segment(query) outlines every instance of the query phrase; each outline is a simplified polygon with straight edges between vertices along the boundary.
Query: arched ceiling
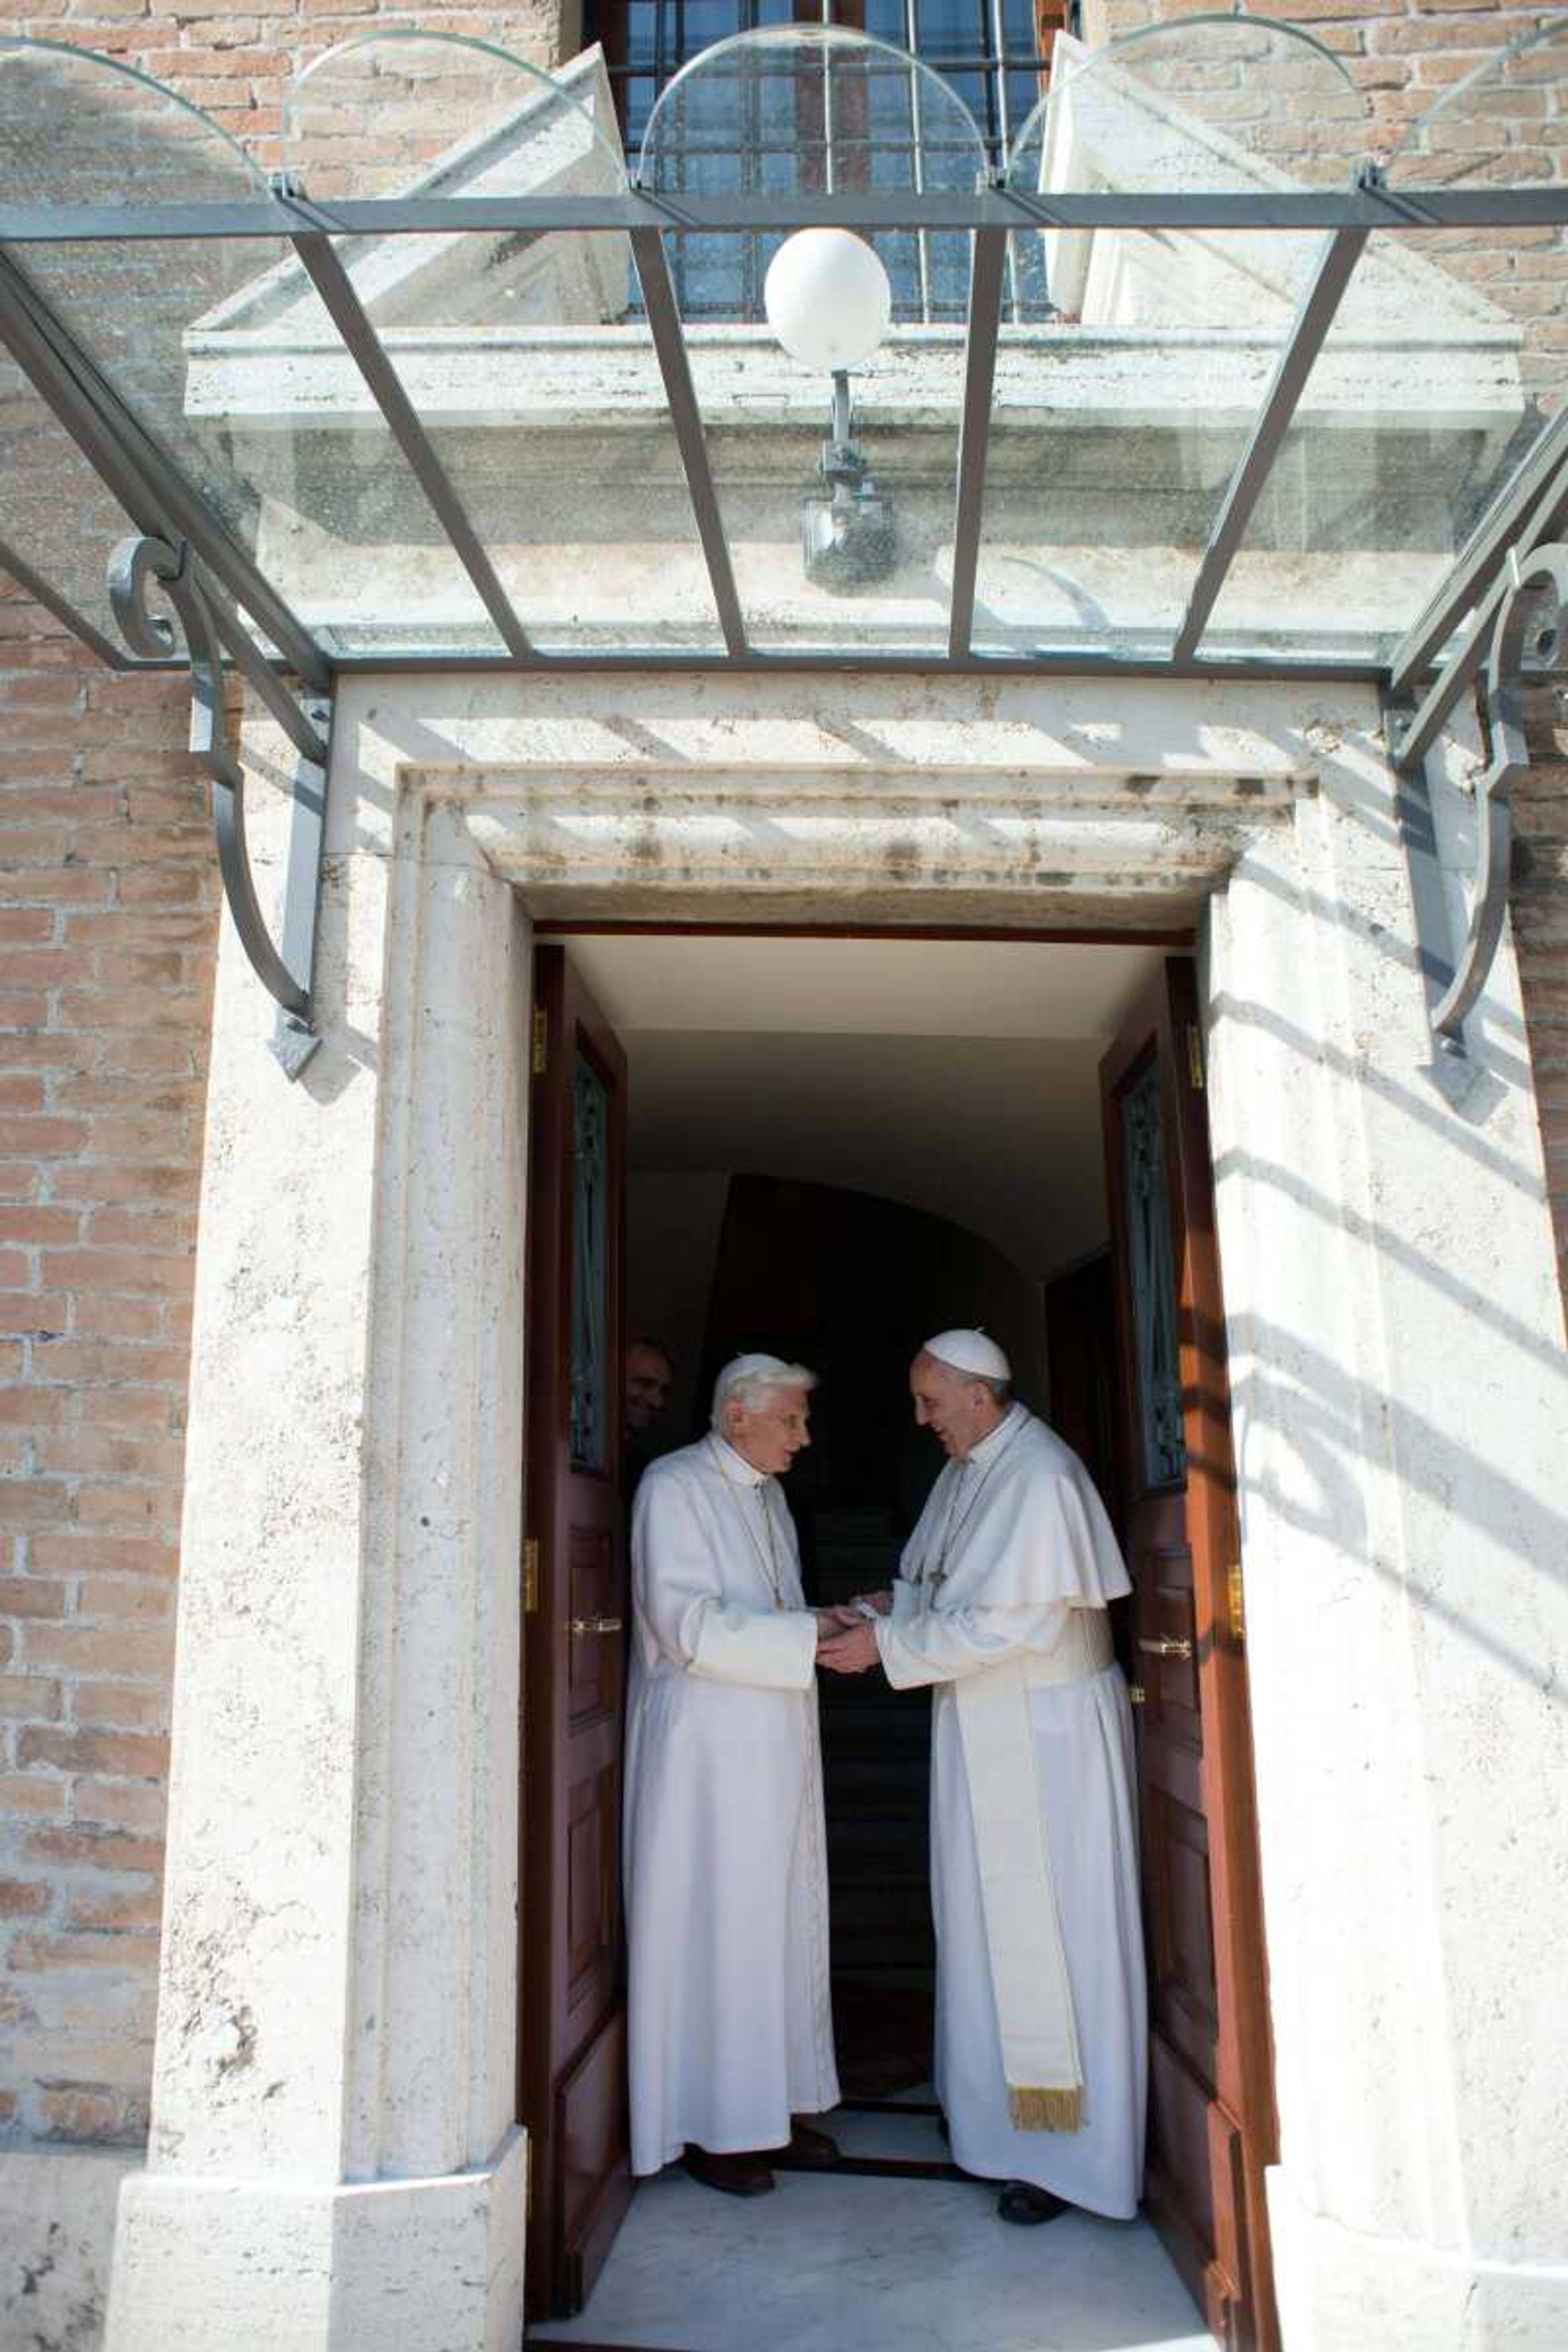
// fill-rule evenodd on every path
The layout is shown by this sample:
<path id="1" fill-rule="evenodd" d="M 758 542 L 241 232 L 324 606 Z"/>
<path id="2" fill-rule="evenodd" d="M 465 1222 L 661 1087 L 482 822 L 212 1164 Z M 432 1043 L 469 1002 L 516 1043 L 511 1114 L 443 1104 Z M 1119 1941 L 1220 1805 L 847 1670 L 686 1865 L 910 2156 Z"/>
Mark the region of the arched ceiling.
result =
<path id="1" fill-rule="evenodd" d="M 1035 1279 L 1081 1259 L 1106 1237 L 1097 1065 L 1162 950 L 1142 946 L 936 940 L 594 935 L 572 937 L 567 949 L 628 1049 L 631 1167 L 645 1171 L 742 1170 L 853 1187 L 946 1215 L 990 1240 Z"/>

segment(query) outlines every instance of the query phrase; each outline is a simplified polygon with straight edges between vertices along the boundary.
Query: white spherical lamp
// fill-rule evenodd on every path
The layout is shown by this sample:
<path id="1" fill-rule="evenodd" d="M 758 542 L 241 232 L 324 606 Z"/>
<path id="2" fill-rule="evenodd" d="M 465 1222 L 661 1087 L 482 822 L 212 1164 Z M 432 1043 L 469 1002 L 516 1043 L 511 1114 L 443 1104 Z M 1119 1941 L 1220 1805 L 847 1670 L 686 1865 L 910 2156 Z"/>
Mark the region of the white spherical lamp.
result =
<path id="1" fill-rule="evenodd" d="M 765 311 L 770 326 L 786 352 L 804 365 L 833 374 L 858 367 L 878 349 L 890 321 L 891 294 L 886 268 L 870 245 L 844 228 L 821 226 L 803 229 L 785 239 L 768 268 L 763 289 Z"/>

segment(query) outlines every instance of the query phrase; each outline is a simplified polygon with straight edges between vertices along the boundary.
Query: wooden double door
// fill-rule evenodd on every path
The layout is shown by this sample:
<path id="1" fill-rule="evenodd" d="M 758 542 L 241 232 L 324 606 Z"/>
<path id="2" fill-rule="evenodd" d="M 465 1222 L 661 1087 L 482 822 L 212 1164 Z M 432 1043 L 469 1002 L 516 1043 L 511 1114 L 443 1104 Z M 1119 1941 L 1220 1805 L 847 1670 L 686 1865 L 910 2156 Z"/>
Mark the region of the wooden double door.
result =
<path id="1" fill-rule="evenodd" d="M 1277 2342 L 1262 2179 L 1274 2130 L 1227 1387 L 1195 992 L 1189 961 L 1165 958 L 1101 1066 L 1113 1311 L 1106 1351 L 1112 1367 L 1122 1529 L 1130 1567 L 1152 2047 L 1147 2209 L 1217 2339 L 1232 2352 L 1274 2352 Z M 560 947 L 536 955 L 531 1174 L 519 2114 L 530 2130 L 529 2306 L 534 2316 L 581 2308 L 629 2201 L 626 2014 L 619 1866 L 622 1727 L 629 1612 L 622 1485 L 626 1082 L 623 1050 Z"/>
<path id="2" fill-rule="evenodd" d="M 1167 958 L 1100 1066 L 1114 1307 L 1122 1542 L 1133 1587 L 1131 1629 L 1152 2042 L 1145 2207 L 1216 2338 L 1230 2352 L 1275 2352 L 1278 2340 L 1263 2178 L 1276 2138 L 1224 1315 L 1215 1231 L 1202 1039 L 1192 962 Z"/>

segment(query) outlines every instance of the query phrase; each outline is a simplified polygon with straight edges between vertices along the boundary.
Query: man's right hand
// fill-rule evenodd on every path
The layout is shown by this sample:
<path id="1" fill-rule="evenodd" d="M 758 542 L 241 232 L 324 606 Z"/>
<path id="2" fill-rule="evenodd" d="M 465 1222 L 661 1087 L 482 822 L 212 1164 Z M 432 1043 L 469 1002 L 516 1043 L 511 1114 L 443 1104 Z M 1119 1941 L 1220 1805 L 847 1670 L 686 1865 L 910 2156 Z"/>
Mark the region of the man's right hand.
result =
<path id="1" fill-rule="evenodd" d="M 889 1615 L 892 1608 L 892 1594 L 890 1589 L 884 1589 L 880 1591 L 856 1596 L 852 1608 L 856 1613 L 859 1612 L 863 1604 L 871 1608 L 880 1616 Z"/>
<path id="2" fill-rule="evenodd" d="M 852 1675 L 864 1672 L 880 1663 L 879 1649 L 875 1631 L 869 1620 L 858 1616 L 853 1624 L 817 1646 L 817 1665 L 837 1674 Z"/>

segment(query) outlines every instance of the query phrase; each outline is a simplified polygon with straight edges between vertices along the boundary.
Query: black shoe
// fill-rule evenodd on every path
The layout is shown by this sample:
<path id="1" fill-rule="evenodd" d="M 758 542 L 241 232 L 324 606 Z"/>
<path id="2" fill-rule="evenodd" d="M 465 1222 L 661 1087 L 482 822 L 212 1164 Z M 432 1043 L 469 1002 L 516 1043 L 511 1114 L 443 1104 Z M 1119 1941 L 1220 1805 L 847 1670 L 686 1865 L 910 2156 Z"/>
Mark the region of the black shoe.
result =
<path id="1" fill-rule="evenodd" d="M 1005 2221 L 1023 2226 L 1036 2226 L 1051 2221 L 1069 2210 L 1066 2201 L 1031 2184 L 1011 2179 L 1003 2188 L 997 2202 L 997 2215 Z"/>
<path id="2" fill-rule="evenodd" d="M 739 2197 L 756 2197 L 773 2190 L 777 2184 L 765 2155 L 758 2152 L 712 2154 L 693 2144 L 687 2144 L 683 2158 L 686 2169 L 694 2179 L 721 2192 Z"/>

